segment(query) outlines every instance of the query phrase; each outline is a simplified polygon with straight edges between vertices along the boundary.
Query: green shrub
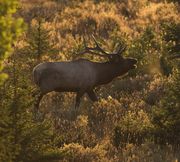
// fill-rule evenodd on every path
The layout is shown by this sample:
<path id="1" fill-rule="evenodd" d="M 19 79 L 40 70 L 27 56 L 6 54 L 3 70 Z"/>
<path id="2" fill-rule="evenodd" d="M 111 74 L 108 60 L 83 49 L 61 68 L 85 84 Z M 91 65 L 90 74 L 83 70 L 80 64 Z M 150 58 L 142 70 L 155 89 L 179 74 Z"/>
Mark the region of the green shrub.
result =
<path id="1" fill-rule="evenodd" d="M 157 142 L 165 144 L 166 143 L 172 144 L 175 145 L 179 145 L 180 143 L 180 120 L 179 115 L 180 117 L 180 111 L 179 106 L 180 108 L 180 102 L 179 98 L 180 94 L 180 72 L 177 68 L 173 73 L 168 79 L 168 81 L 165 85 L 165 89 L 164 96 L 160 101 L 158 105 L 154 107 L 153 112 L 153 123 L 156 129 L 156 134 Z"/>

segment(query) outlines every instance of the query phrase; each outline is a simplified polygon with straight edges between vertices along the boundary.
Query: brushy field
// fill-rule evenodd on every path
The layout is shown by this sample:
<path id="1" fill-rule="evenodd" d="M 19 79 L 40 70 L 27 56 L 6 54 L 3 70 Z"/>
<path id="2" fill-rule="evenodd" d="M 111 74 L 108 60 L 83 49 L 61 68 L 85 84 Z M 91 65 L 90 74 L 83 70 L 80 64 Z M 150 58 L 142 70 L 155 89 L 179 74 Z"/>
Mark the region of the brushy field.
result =
<path id="1" fill-rule="evenodd" d="M 23 18 L 25 23 L 26 29 L 14 46 L 14 51 L 11 57 L 3 63 L 7 66 L 4 70 L 10 76 L 1 88 L 0 97 L 1 116 L 7 116 L 8 126 L 4 128 L 2 136 L 7 147 L 0 154 L 2 162 L 45 162 L 128 162 L 176 162 L 180 161 L 180 64 L 179 59 L 169 59 L 179 54 L 180 46 L 180 7 L 178 1 L 153 0 L 55 0 L 21 0 L 18 10 L 15 16 Z M 129 72 L 129 74 L 116 79 L 109 84 L 96 89 L 99 98 L 98 102 L 93 103 L 89 101 L 88 96 L 83 96 L 76 120 L 70 117 L 74 110 L 74 100 L 75 94 L 71 93 L 51 93 L 45 96 L 42 101 L 40 106 L 40 110 L 44 115 L 44 120 L 39 122 L 33 120 L 33 108 L 34 100 L 33 93 L 36 88 L 32 80 L 32 71 L 34 66 L 41 62 L 50 61 L 62 61 L 78 59 L 77 53 L 83 49 L 83 35 L 88 40 L 89 44 L 93 45 L 91 37 L 92 33 L 101 44 L 101 46 L 108 51 L 113 51 L 118 42 L 124 42 L 127 46 L 127 50 L 123 55 L 129 57 L 137 58 L 138 62 L 137 68 Z M 105 60 L 96 56 L 85 55 L 82 57 L 95 61 L 104 62 Z"/>

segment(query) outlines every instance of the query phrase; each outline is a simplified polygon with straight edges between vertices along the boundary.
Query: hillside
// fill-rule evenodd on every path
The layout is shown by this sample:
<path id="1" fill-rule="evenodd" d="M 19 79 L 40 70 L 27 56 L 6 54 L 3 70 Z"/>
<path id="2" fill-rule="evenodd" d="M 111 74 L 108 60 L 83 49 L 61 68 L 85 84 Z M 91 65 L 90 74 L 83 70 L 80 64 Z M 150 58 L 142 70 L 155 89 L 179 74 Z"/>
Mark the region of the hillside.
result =
<path id="1" fill-rule="evenodd" d="M 0 88 L 0 156 L 0 162 L 107 162 L 176 162 L 180 161 L 180 64 L 179 60 L 180 54 L 180 9 L 179 2 L 174 0 L 103 0 L 21 0 L 13 17 L 24 21 L 23 30 L 17 40 L 13 42 L 11 55 L 3 61 L 4 67 L 3 72 L 9 75 Z M 87 94 L 82 97 L 80 106 L 76 111 L 74 107 L 76 94 L 71 92 L 60 93 L 52 92 L 44 96 L 40 103 L 40 113 L 35 114 L 34 109 L 38 87 L 34 84 L 32 73 L 34 67 L 40 63 L 47 62 L 76 60 L 83 58 L 95 62 L 105 62 L 109 59 L 90 54 L 78 55 L 84 48 L 83 37 L 89 46 L 94 46 L 92 34 L 102 48 L 109 52 L 117 51 L 119 43 L 127 47 L 123 54 L 123 58 L 137 58 L 137 68 L 131 70 L 125 75 L 115 78 L 111 83 L 94 88 L 99 99 L 98 102 L 91 102 Z M 15 29 L 18 25 L 12 27 L 12 34 Z M 0 8 L 0 25 L 2 12 Z M 0 49 L 2 40 L 0 38 Z M 3 4 L 8 3 L 4 0 Z M 35 119 L 36 114 L 39 118 Z"/>

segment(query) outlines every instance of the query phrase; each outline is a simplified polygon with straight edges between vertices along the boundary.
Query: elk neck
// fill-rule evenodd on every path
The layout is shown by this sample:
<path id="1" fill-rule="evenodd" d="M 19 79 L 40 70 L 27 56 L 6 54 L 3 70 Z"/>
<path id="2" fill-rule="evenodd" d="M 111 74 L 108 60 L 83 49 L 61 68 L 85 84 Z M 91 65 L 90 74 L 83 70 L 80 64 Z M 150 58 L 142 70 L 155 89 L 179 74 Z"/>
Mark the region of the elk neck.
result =
<path id="1" fill-rule="evenodd" d="M 110 82 L 115 78 L 126 73 L 127 72 L 126 68 L 124 68 L 122 64 L 118 64 L 107 62 L 103 63 L 98 63 L 95 65 L 96 69 L 96 76 L 97 80 L 96 85 L 106 84 Z"/>

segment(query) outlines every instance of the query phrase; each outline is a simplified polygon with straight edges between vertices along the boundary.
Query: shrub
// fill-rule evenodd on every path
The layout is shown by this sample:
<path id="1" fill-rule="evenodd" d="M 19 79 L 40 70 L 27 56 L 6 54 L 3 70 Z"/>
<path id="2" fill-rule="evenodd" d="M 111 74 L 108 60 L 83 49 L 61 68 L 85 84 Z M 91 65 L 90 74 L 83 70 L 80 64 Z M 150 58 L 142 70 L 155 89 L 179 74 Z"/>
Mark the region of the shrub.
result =
<path id="1" fill-rule="evenodd" d="M 119 122 L 119 123 L 114 130 L 113 141 L 114 141 L 114 145 L 118 148 L 118 147 L 122 147 L 126 145 L 126 143 L 130 143 L 139 145 L 140 144 L 144 143 L 147 138 L 150 134 L 151 130 L 153 127 L 149 115 L 145 112 L 142 110 L 138 110 L 140 111 L 128 111 L 122 118 Z M 143 124 L 142 122 L 143 120 Z"/>
<path id="2" fill-rule="evenodd" d="M 158 103 L 162 98 L 164 94 L 164 85 L 166 81 L 166 78 L 161 77 L 163 76 L 158 76 L 156 74 L 153 78 L 153 79 L 148 86 L 147 90 L 146 91 L 146 97 L 145 99 L 146 103 L 151 104 L 149 105 L 154 105 Z"/>
<path id="3" fill-rule="evenodd" d="M 83 162 L 90 162 L 95 161 L 99 162 L 103 161 L 107 161 L 107 159 L 105 157 L 106 152 L 101 145 L 98 145 L 93 148 L 89 148 L 89 147 L 84 148 L 83 146 L 78 144 L 79 143 L 72 143 L 67 145 L 65 144 L 61 149 L 62 152 L 66 153 L 67 157 L 66 155 L 63 159 L 65 161 Z"/>
<path id="4" fill-rule="evenodd" d="M 122 113 L 123 109 L 122 109 L 121 105 L 117 99 L 113 99 L 113 98 L 109 96 L 108 99 L 103 99 L 96 103 L 90 108 L 89 113 L 89 124 L 91 129 L 96 133 L 98 137 L 104 137 L 105 135 L 112 134 L 112 130 L 119 119 L 122 115 Z"/>
<path id="5" fill-rule="evenodd" d="M 179 82 L 180 80 L 180 74 L 179 70 L 174 70 L 173 74 L 172 76 L 168 78 L 168 82 L 165 85 L 165 89 L 164 96 L 157 106 L 154 107 L 153 112 L 153 124 L 155 125 L 156 131 L 156 142 L 164 144 L 167 143 L 177 145 L 179 146 L 180 142 L 180 126 L 180 117 L 179 119 L 180 113 L 180 108 L 179 110 L 180 104 L 179 98 L 180 94 L 180 90 L 179 92 L 180 86 Z"/>

